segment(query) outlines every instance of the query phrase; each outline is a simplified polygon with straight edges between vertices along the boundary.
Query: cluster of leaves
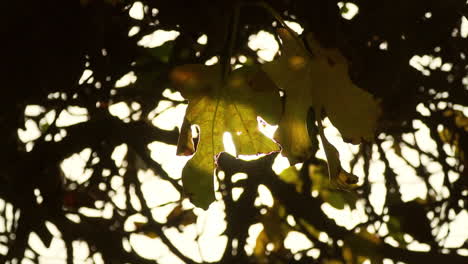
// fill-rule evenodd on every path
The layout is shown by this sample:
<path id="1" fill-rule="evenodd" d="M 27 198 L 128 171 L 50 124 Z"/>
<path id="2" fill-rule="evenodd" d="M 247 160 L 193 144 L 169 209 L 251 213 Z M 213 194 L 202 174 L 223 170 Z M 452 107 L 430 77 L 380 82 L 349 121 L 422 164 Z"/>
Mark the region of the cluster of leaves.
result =
<path id="1" fill-rule="evenodd" d="M 189 132 L 191 123 L 200 125 L 201 134 L 195 155 L 186 166 L 182 175 L 184 186 L 189 192 L 193 203 L 206 209 L 214 199 L 213 182 L 213 158 L 222 151 L 222 136 L 224 132 L 232 132 L 238 155 L 269 153 L 277 150 L 277 146 L 266 141 L 266 137 L 261 135 L 257 127 L 257 116 L 263 117 L 267 122 L 280 125 L 275 138 L 282 147 L 282 154 L 294 164 L 304 161 L 315 155 L 306 122 L 309 109 L 312 109 L 312 118 L 318 120 L 318 129 L 329 164 L 329 173 L 332 183 L 344 189 L 357 182 L 357 177 L 343 170 L 340 163 L 338 150 L 326 139 L 322 123 L 322 113 L 326 113 L 334 125 L 338 127 L 345 140 L 358 143 L 364 138 L 369 140 L 373 139 L 380 107 L 371 95 L 355 86 L 350 79 L 348 73 L 348 62 L 338 50 L 323 49 L 310 32 L 306 41 L 310 53 L 297 35 L 285 29 L 278 29 L 283 45 L 282 56 L 275 61 L 262 65 L 265 71 L 285 93 L 285 104 L 282 116 L 278 114 L 280 107 L 280 94 L 278 89 L 264 74 L 261 70 L 250 74 L 243 68 L 236 70 L 225 80 L 219 66 L 186 65 L 175 69 L 172 74 L 176 86 L 181 87 L 182 95 L 190 100 L 185 119 L 188 123 L 184 126 L 178 146 L 182 150 L 189 149 L 188 153 L 193 154 L 194 148 Z M 314 130 L 315 122 L 308 122 L 309 130 Z"/>
<path id="2" fill-rule="evenodd" d="M 283 29 L 279 30 L 269 12 L 252 4 L 239 13 L 236 36 L 228 53 L 225 48 L 231 34 L 231 13 L 239 1 L 145 1 L 101 0 L 57 1 L 8 1 L 3 18 L 4 57 L 8 78 L 4 79 L 0 118 L 2 145 L 0 152 L 0 262 L 50 263 L 30 237 L 37 235 L 46 248 L 62 240 L 67 256 L 65 262 L 74 263 L 75 241 L 84 241 L 89 249 L 88 262 L 123 263 L 156 263 L 160 261 L 145 258 L 130 241 L 139 234 L 165 243 L 167 251 L 186 263 L 196 263 L 169 238 L 167 230 L 181 232 L 196 223 L 198 214 L 187 202 L 186 193 L 192 193 L 192 202 L 207 208 L 216 191 L 225 211 L 227 245 L 218 263 L 361 263 L 365 260 L 380 264 L 384 258 L 408 263 L 435 262 L 466 263 L 466 242 L 455 249 L 446 244 L 447 236 L 460 230 L 450 230 L 456 217 L 466 213 L 468 177 L 466 109 L 468 105 L 467 70 L 468 39 L 461 36 L 461 20 L 468 12 L 465 1 L 354 1 L 360 12 L 349 21 L 341 16 L 348 4 L 334 1 L 267 1 L 285 20 L 297 22 L 305 28 L 302 39 Z M 339 130 L 345 140 L 355 143 L 363 141 L 350 163 L 351 172 L 362 169 L 362 183 L 352 192 L 340 191 L 356 179 L 343 170 L 335 147 L 327 141 L 322 124 L 324 113 Z M 168 87 L 174 91 L 178 88 L 189 103 L 182 131 L 161 129 L 151 122 L 161 113 L 159 106 L 185 104 L 164 92 Z M 178 146 L 178 154 L 194 154 L 181 175 L 169 175 L 162 164 L 155 161 L 148 146 L 153 141 Z M 300 170 L 294 166 L 277 175 L 271 168 L 276 153 L 251 161 L 239 160 L 222 152 L 222 134 L 231 131 L 239 155 L 281 151 L 292 163 L 303 162 Z M 280 37 L 281 55 L 267 64 L 247 44 L 250 37 L 262 30 Z M 141 171 L 151 172 L 160 183 L 173 189 L 180 199 L 163 204 L 152 204 L 144 188 L 145 181 Z M 322 209 L 328 204 L 339 210 L 361 210 L 367 220 L 348 228 L 341 226 Z M 425 196 L 409 201 L 403 198 L 404 176 L 398 168 L 403 163 L 427 191 Z M 144 47 L 139 44 L 143 37 L 158 30 L 176 30 L 179 37 L 158 47 Z M 71 177 L 62 162 L 80 152 L 85 160 L 83 175 Z M 270 124 L 280 124 L 275 138 L 279 145 L 258 132 L 257 115 Z M 226 65 L 203 66 L 213 56 L 228 57 L 243 67 L 226 75 Z M 312 245 L 299 251 L 288 248 L 284 242 L 293 233 L 305 235 Z M 450 67 L 422 65 L 418 71 L 407 63 L 416 55 L 439 59 Z M 252 252 L 246 249 L 249 228 L 259 223 L 263 226 Z M 256 203 L 260 184 L 271 192 L 274 202 L 271 206 Z M 385 165 L 382 182 L 374 184 L 370 170 L 377 160 Z M 379 185 L 385 189 L 383 209 L 379 210 L 371 198 Z M 428 130 L 435 149 L 428 149 L 418 137 L 419 130 Z M 413 251 L 407 246 L 414 240 L 430 245 L 429 252 Z M 215 157 L 218 170 L 225 172 L 216 189 L 212 186 Z M 128 114 L 115 117 L 112 106 L 127 105 Z M 130 74 L 137 79 L 121 87 L 117 80 Z M 128 11 L 141 5 L 142 17 L 132 18 Z M 124 146 L 126 150 L 122 162 L 112 154 Z M 319 139 L 328 161 L 317 158 Z M 190 125 L 199 126 L 199 135 L 193 143 Z M 208 44 L 198 44 L 197 39 L 205 34 Z M 66 124 L 66 115 L 80 121 Z M 441 175 L 443 182 L 438 186 L 433 179 Z M 408 154 L 408 150 L 417 154 L 416 163 Z M 240 196 L 234 197 L 234 189 L 243 189 Z M 246 173 L 246 178 L 233 177 L 238 173 Z M 279 97 L 278 88 L 283 90 L 285 97 Z M 331 187 L 328 173 L 336 184 Z"/>

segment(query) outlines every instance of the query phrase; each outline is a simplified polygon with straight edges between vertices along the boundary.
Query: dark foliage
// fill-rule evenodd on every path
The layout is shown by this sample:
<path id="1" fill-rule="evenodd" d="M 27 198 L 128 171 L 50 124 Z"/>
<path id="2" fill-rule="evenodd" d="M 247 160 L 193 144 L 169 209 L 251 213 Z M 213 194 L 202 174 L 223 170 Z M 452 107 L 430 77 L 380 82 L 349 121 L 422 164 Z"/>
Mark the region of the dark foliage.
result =
<path id="1" fill-rule="evenodd" d="M 140 1 L 144 6 L 144 17 L 140 20 L 128 16 L 134 0 L 98 0 L 58 1 L 8 1 L 2 7 L 3 86 L 0 107 L 0 197 L 4 202 L 1 208 L 0 246 L 5 249 L 0 257 L 0 263 L 26 259 L 39 263 L 39 255 L 28 242 L 31 233 L 37 234 L 47 248 L 54 237 L 46 223 L 52 223 L 60 231 L 67 250 L 67 263 L 73 263 L 73 241 L 86 241 L 91 255 L 100 253 L 105 263 L 158 263 L 143 257 L 124 245 L 134 233 L 150 233 L 161 239 L 171 252 L 186 263 L 197 263 L 182 252 L 166 237 L 165 229 L 181 228 L 194 221 L 193 209 L 179 206 L 180 200 L 170 204 L 175 208 L 164 223 L 155 220 L 142 192 L 138 170 L 150 170 L 183 194 L 177 175 L 169 175 L 160 164 L 152 159 L 148 144 L 155 141 L 176 145 L 178 132 L 160 129 L 152 124 L 153 111 L 162 100 L 171 101 L 174 106 L 183 103 L 166 98 L 162 92 L 169 87 L 168 72 L 175 66 L 188 63 L 203 63 L 214 56 L 225 56 L 226 39 L 230 37 L 230 23 L 233 7 L 240 1 L 181 1 Z M 340 48 L 352 63 L 351 74 L 354 81 L 380 99 L 384 108 L 376 141 L 362 145 L 350 164 L 352 168 L 362 166 L 365 179 L 354 195 L 322 189 L 334 195 L 334 200 L 311 194 L 310 189 L 315 183 L 309 172 L 310 167 L 324 168 L 323 161 L 315 158 L 304 163 L 295 182 L 285 182 L 271 170 L 274 155 L 251 161 L 238 160 L 223 154 L 218 163 L 226 173 L 218 188 L 225 203 L 227 247 L 219 263 L 360 263 L 366 258 L 377 264 L 385 258 L 408 263 L 467 263 L 467 242 L 459 248 L 446 248 L 444 230 L 460 213 L 465 213 L 468 194 L 468 118 L 460 107 L 468 107 L 468 38 L 460 36 L 462 16 L 468 17 L 468 7 L 463 0 L 412 0 L 349 1 L 360 7 L 358 13 L 351 21 L 341 18 L 347 7 L 339 8 L 335 0 L 271 0 L 267 3 L 287 20 L 298 22 L 308 32 L 313 31 L 324 46 Z M 250 65 L 263 62 L 247 44 L 249 36 L 262 30 L 274 33 L 276 25 L 271 15 L 252 1 L 241 9 L 233 57 L 244 55 Z M 387 153 L 391 148 L 424 184 L 428 195 L 423 199 L 407 201 L 402 200 L 400 177 Z M 338 225 L 320 207 L 326 202 L 337 208 L 356 207 L 356 200 L 363 205 L 368 220 L 350 230 Z M 373 184 L 369 178 L 372 155 L 385 164 L 385 210 L 376 210 L 369 199 Z M 86 148 L 92 150 L 85 167 L 93 173 L 82 182 L 64 176 L 61 165 L 64 160 Z M 293 230 L 304 233 L 321 254 L 315 258 L 303 252 L 293 253 L 282 244 L 287 233 Z M 181 34 L 174 40 L 154 48 L 146 48 L 136 44 L 145 36 L 157 30 L 176 30 Z M 262 222 L 265 228 L 252 255 L 244 250 L 249 226 Z M 417 121 L 426 125 L 437 148 L 430 153 L 416 141 Z M 438 58 L 449 67 L 421 66 L 420 71 L 409 65 L 411 57 L 425 55 Z M 272 207 L 255 206 L 258 184 L 264 184 L 272 193 L 276 204 Z M 64 126 L 56 122 L 62 113 L 72 113 L 75 107 L 87 109 L 82 122 Z M 110 115 L 109 106 L 120 102 L 137 105 L 125 119 Z M 113 178 L 121 178 L 126 200 L 122 209 L 112 199 L 116 192 L 111 183 Z M 134 214 L 142 214 L 148 221 L 132 231 L 123 228 L 127 219 Z M 39 127 L 40 136 L 26 142 L 18 136 L 27 124 Z M 103 210 L 105 204 L 111 208 L 111 217 L 91 217 L 78 209 L 86 207 Z M 408 249 L 405 234 L 431 247 L 429 252 L 419 252 Z M 428 168 L 429 163 L 438 165 L 443 176 L 443 187 L 436 187 L 428 180 L 436 173 Z M 118 166 L 111 156 L 115 148 L 123 143 L 128 147 L 124 161 Z M 132 71 L 138 80 L 116 89 L 116 81 Z M 417 152 L 419 163 L 414 164 L 401 152 L 402 147 Z M 39 114 L 29 115 L 24 110 L 30 105 L 40 106 Z M 237 201 L 232 198 L 232 190 L 236 186 L 244 189 Z M 230 178 L 237 172 L 247 173 L 247 179 L 234 181 Z M 207 34 L 208 44 L 200 45 L 196 39 Z M 326 232 L 329 242 L 318 239 L 317 232 Z M 86 80 L 79 82 L 86 69 L 93 73 Z M 378 231 L 384 224 L 390 230 L 384 235 Z M 417 111 L 417 106 L 427 108 L 427 115 Z M 128 36 L 133 27 L 140 28 L 136 34 Z M 130 196 L 139 201 L 140 207 L 130 201 Z M 289 216 L 294 219 L 295 225 L 285 219 Z M 396 242 L 389 245 L 389 236 Z"/>

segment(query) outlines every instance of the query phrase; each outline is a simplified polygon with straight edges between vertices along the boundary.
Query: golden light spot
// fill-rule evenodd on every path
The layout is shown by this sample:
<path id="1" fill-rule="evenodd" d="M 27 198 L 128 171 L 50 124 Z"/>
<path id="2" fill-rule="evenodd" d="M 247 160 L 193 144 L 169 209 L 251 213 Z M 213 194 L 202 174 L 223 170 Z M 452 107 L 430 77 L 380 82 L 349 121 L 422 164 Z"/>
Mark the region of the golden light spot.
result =
<path id="1" fill-rule="evenodd" d="M 292 56 L 289 60 L 289 64 L 292 69 L 295 70 L 299 70 L 305 67 L 306 59 L 300 56 Z"/>
<path id="2" fill-rule="evenodd" d="M 172 71 L 170 75 L 170 79 L 175 83 L 181 85 L 193 85 L 199 82 L 199 81 L 196 74 L 193 72 L 188 71 L 180 69 L 176 69 Z"/>

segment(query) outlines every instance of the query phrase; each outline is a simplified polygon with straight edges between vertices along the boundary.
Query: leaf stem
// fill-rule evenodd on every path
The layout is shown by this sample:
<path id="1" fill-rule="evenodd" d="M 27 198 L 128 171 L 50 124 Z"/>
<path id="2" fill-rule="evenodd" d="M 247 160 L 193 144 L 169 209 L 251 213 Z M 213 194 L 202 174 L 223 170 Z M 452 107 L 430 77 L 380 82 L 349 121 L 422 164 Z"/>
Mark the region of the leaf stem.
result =
<path id="1" fill-rule="evenodd" d="M 230 26 L 230 30 L 228 30 L 226 41 L 226 46 L 225 51 L 221 60 L 222 72 L 222 81 L 225 82 L 232 69 L 231 66 L 231 58 L 233 51 L 236 39 L 237 32 L 239 21 L 240 6 L 237 2 L 234 6 L 233 14 L 228 27 Z"/>

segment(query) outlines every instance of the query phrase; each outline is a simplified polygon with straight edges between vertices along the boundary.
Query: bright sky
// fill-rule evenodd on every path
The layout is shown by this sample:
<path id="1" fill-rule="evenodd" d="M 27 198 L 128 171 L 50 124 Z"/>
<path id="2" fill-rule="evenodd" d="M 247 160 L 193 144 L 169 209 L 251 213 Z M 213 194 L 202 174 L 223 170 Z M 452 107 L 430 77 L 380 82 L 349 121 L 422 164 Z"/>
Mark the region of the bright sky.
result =
<path id="1" fill-rule="evenodd" d="M 221 234 L 225 228 L 223 201 L 217 201 L 212 204 L 207 211 L 195 208 L 198 219 L 196 224 L 187 226 L 180 234 L 175 228 L 166 229 L 166 235 L 180 250 L 195 260 L 217 261 L 221 256 L 227 240 Z M 138 176 L 143 183 L 142 189 L 150 207 L 156 207 L 152 212 L 157 221 L 163 222 L 175 205 L 157 206 L 180 199 L 178 192 L 168 183 L 162 180 L 149 171 L 140 171 Z M 426 194 L 425 185 L 409 166 L 395 154 L 390 141 L 384 148 L 396 172 L 400 175 L 397 180 L 400 183 L 404 201 L 409 201 L 418 197 L 425 198 Z M 171 254 L 159 238 L 151 238 L 144 235 L 133 234 L 130 240 L 131 246 L 144 257 L 157 259 L 160 264 L 171 264 L 182 263 L 178 258 Z M 158 142 L 154 142 L 148 146 L 152 151 L 151 157 L 161 165 L 171 177 L 180 178 L 182 167 L 189 158 L 176 156 L 176 147 Z M 31 245 L 42 254 L 41 263 L 65 263 L 66 251 L 60 233 L 53 225 L 48 224 L 55 236 L 49 249 L 45 248 L 37 235 L 32 234 L 30 238 Z M 163 129 L 180 128 L 187 105 L 181 105 L 171 108 L 170 101 L 162 101 L 153 112 L 153 124 Z M 378 160 L 378 155 L 374 153 L 370 169 L 370 180 L 373 184 L 371 199 L 378 212 L 382 210 L 385 193 L 383 170 L 385 165 Z M 61 164 L 67 178 L 82 182 L 90 176 L 91 171 L 85 171 L 85 162 L 91 153 L 88 148 L 66 160 Z M 350 228 L 365 220 L 363 205 L 358 203 L 356 210 L 345 209 L 341 210 L 335 209 L 326 203 L 321 208 L 340 225 Z M 258 51 L 259 56 L 266 61 L 271 61 L 280 47 L 271 34 L 262 31 L 249 39 L 249 47 Z M 339 151 L 343 167 L 349 171 L 349 162 L 358 147 L 343 142 L 337 130 L 326 119 L 325 132 L 330 141 Z M 460 246 L 468 236 L 468 213 L 462 212 L 452 224 L 452 230 L 458 230 L 449 234 L 446 246 L 453 247 Z M 142 39 L 138 44 L 145 47 L 156 47 L 178 36 L 179 32 L 158 30 Z M 428 56 L 415 56 L 408 63 L 424 73 L 424 69 L 421 65 L 433 68 L 439 67 L 448 71 L 452 66 L 448 63 L 443 63 L 441 59 Z M 74 107 L 70 109 L 71 115 L 64 110 L 57 121 L 57 125 L 64 126 L 86 121 L 86 109 Z M 416 139 L 424 151 L 435 152 L 435 143 L 430 139 L 428 129 L 424 124 L 415 120 L 414 127 L 419 128 Z M 305 236 L 297 232 L 291 232 L 286 239 L 285 246 L 296 251 L 309 248 L 312 244 Z M 423 159 L 423 163 L 433 175 L 429 180 L 435 189 L 446 195 L 442 188 L 442 175 L 440 165 Z M 73 246 L 76 250 L 74 263 L 103 263 L 98 254 L 92 260 L 86 260 L 89 253 L 86 243 L 74 242 Z M 19 130 L 19 136 L 25 142 L 33 140 L 41 135 L 36 122 L 27 121 L 25 130 Z M 128 117 L 131 107 L 123 102 L 109 106 L 109 112 L 122 119 Z M 123 183 L 120 177 L 112 177 L 112 185 L 117 192 L 113 199 L 117 205 L 124 205 Z M 252 251 L 256 238 L 263 228 L 261 224 L 256 224 L 249 229 L 247 251 Z M 265 186 L 259 186 L 260 196 L 256 202 L 269 206 L 273 204 L 272 195 Z M 130 10 L 130 16 L 136 19 L 143 19 L 143 5 L 137 1 Z M 273 169 L 278 173 L 290 166 L 286 158 L 278 156 Z M 413 164 L 418 164 L 417 152 L 402 146 L 402 153 Z M 125 224 L 125 229 L 129 231 L 135 228 L 133 222 L 145 222 L 143 215 L 133 215 Z M 120 145 L 112 155 L 117 164 L 121 163 L 126 151 L 126 145 Z M 120 87 L 136 81 L 136 76 L 132 73 L 128 73 L 115 86 Z M 110 217 L 110 210 L 99 211 L 85 208 L 82 212 L 91 215 Z M 349 12 L 342 16 L 350 20 L 359 10 L 354 4 L 347 3 Z M 36 115 L 45 110 L 38 106 L 28 106 L 25 111 L 28 116 Z M 163 95 L 173 100 L 184 100 L 179 93 L 166 90 Z M 225 138 L 226 152 L 236 153 L 228 134 Z M 426 250 L 427 246 L 413 242 L 409 248 L 419 250 Z M 298 23 L 288 22 L 289 26 L 298 33 L 303 31 Z M 468 21 L 463 19 L 464 26 L 461 33 L 465 38 L 468 34 Z M 83 74 L 80 82 L 84 82 L 93 73 L 87 69 Z M 46 115 L 46 120 L 52 121 L 56 113 L 52 111 Z M 363 172 L 359 165 L 360 169 L 353 172 L 363 180 Z M 423 115 L 429 111 L 419 104 L 418 109 Z M 192 204 L 186 200 L 182 203 L 185 208 L 193 208 Z M 409 142 L 414 142 L 414 138 L 408 135 L 402 137 Z M 135 35 L 139 29 L 135 27 L 130 30 L 129 35 Z M 206 35 L 197 41 L 201 44 L 206 44 Z M 207 61 L 207 65 L 216 63 L 218 59 L 214 58 Z M 272 135 L 274 128 L 270 128 L 266 133 Z M 319 156 L 325 160 L 324 152 L 320 151 Z M 468 115 L 468 109 L 458 108 Z M 450 175 L 453 179 L 459 175 Z M 0 200 L 0 207 L 5 205 Z M 0 252 L 7 250 L 0 247 Z M 199 236 L 198 243 L 194 240 Z M 381 232 L 386 232 L 384 227 Z M 393 243 L 390 239 L 386 242 Z"/>

